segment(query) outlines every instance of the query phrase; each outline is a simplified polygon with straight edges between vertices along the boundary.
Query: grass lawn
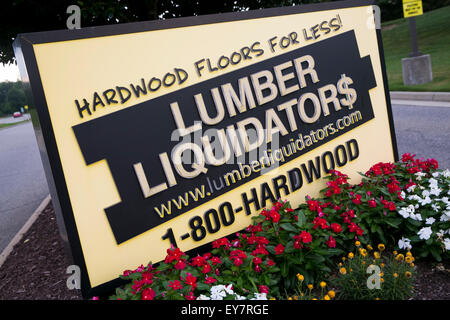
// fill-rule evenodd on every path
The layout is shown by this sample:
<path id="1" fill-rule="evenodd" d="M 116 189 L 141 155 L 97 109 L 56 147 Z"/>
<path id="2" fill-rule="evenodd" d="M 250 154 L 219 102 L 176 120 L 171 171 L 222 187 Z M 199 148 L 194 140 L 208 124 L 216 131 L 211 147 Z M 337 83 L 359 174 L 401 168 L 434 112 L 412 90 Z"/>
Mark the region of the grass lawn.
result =
<path id="1" fill-rule="evenodd" d="M 27 120 L 19 121 L 20 122 L 8 123 L 0 123 L 0 129 L 6 127 L 12 126 L 24 123 L 31 120 L 28 119 Z"/>
<path id="2" fill-rule="evenodd" d="M 409 23 L 408 19 L 400 19 L 382 23 L 382 35 L 389 87 L 390 91 L 445 91 L 450 92 L 450 6 L 427 12 L 420 16 L 416 16 L 416 22 L 419 51 L 425 54 L 430 54 L 433 74 L 433 81 L 429 83 L 415 86 L 403 86 L 401 59 L 407 57 L 411 52 L 411 44 L 409 30 Z"/>

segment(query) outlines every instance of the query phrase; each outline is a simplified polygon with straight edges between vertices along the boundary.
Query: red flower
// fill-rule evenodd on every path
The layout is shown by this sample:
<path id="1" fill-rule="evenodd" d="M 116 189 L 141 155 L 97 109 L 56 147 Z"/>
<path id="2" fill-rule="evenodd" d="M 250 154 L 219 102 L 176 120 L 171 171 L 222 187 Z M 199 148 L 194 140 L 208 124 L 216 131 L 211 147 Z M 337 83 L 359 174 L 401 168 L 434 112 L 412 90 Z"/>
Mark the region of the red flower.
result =
<path id="1" fill-rule="evenodd" d="M 334 248 L 336 247 L 336 242 L 334 238 L 330 235 L 328 242 L 327 240 L 326 243 L 329 246 L 327 247 Z"/>
<path id="2" fill-rule="evenodd" d="M 153 300 L 156 294 L 155 293 L 153 289 L 149 288 L 145 289 L 144 289 L 142 293 L 142 300 Z"/>
<path id="3" fill-rule="evenodd" d="M 239 266 L 243 264 L 243 259 L 247 258 L 247 256 L 243 251 L 239 250 L 235 250 L 230 252 L 230 260 L 232 260 L 234 264 L 234 265 Z"/>
<path id="4" fill-rule="evenodd" d="M 190 294 L 185 295 L 186 300 L 196 300 L 196 298 L 193 293 L 192 291 L 190 292 L 188 293 Z"/>
<path id="5" fill-rule="evenodd" d="M 191 259 L 191 264 L 192 266 L 196 266 L 200 267 L 204 265 L 206 263 L 206 259 L 203 257 L 199 255 L 198 256 Z"/>
<path id="6" fill-rule="evenodd" d="M 183 270 L 185 268 L 186 264 L 184 259 L 179 259 L 181 260 L 177 260 L 179 261 L 174 265 L 175 269 L 179 270 Z"/>
<path id="7" fill-rule="evenodd" d="M 372 199 L 368 201 L 369 207 L 374 208 L 376 207 L 376 203 L 375 199 Z"/>
<path id="8" fill-rule="evenodd" d="M 274 223 L 278 223 L 280 219 L 280 215 L 277 211 L 272 208 L 272 209 L 269 213 L 270 218 L 271 218 Z"/>
<path id="9" fill-rule="evenodd" d="M 340 225 L 336 223 L 332 223 L 331 225 L 331 229 L 334 231 L 332 232 L 339 233 L 343 230 L 342 229 Z"/>
<path id="10" fill-rule="evenodd" d="M 230 246 L 231 245 L 228 239 L 226 238 L 223 238 L 213 241 L 212 246 L 214 248 L 219 248 L 223 246 L 226 249 L 228 249 Z"/>
<path id="11" fill-rule="evenodd" d="M 321 218 L 317 217 L 313 220 L 314 225 L 313 228 L 314 229 L 315 229 L 319 227 L 320 225 L 321 229 L 325 230 L 330 228 L 330 226 L 328 226 L 326 219 Z"/>
<path id="12" fill-rule="evenodd" d="M 217 280 L 215 278 L 207 276 L 208 277 L 206 277 L 204 282 L 207 284 L 211 284 L 216 282 Z"/>
<path id="13" fill-rule="evenodd" d="M 357 205 L 361 204 L 361 200 L 362 196 L 358 194 L 356 194 L 354 199 L 352 199 L 352 202 Z"/>
<path id="14" fill-rule="evenodd" d="M 165 263 L 168 264 L 174 261 L 176 261 L 180 260 L 183 255 L 186 255 L 178 248 L 177 248 L 173 250 L 169 249 L 167 249 L 167 255 L 165 259 Z"/>
<path id="15" fill-rule="evenodd" d="M 279 244 L 275 247 L 275 254 L 278 255 L 282 254 L 284 251 L 285 248 L 281 243 Z"/>
<path id="16" fill-rule="evenodd" d="M 168 287 L 172 288 L 174 290 L 181 290 L 183 288 L 181 282 L 179 280 L 175 280 L 173 281 L 169 281 L 169 283 Z"/>
<path id="17" fill-rule="evenodd" d="M 267 261 L 267 265 L 270 266 L 276 265 L 275 264 L 275 262 L 273 260 L 269 259 Z"/>
<path id="18" fill-rule="evenodd" d="M 252 261 L 254 263 L 252 264 L 258 265 L 262 263 L 262 259 L 259 257 L 254 257 Z"/>
<path id="19" fill-rule="evenodd" d="M 221 264 L 222 262 L 220 258 L 220 257 L 215 256 L 211 258 L 211 261 L 213 265 Z"/>
<path id="20" fill-rule="evenodd" d="M 294 247 L 298 249 L 299 249 L 303 248 L 302 243 L 309 243 L 312 241 L 312 237 L 310 233 L 306 231 L 302 231 L 300 234 L 293 237 L 296 241 L 294 243 Z"/>
<path id="21" fill-rule="evenodd" d="M 268 294 L 269 292 L 268 287 L 264 285 L 259 285 L 258 288 L 260 293 L 264 293 Z"/>
<path id="22" fill-rule="evenodd" d="M 186 284 L 190 286 L 194 289 L 197 287 L 197 282 L 196 284 L 197 278 L 192 275 L 193 274 L 187 273 L 187 274 L 184 280 L 180 275 L 181 280 L 183 280 Z"/>
<path id="23" fill-rule="evenodd" d="M 206 263 L 203 267 L 201 271 L 204 275 L 205 274 L 209 273 L 212 269 L 209 263 Z"/>
<path id="24" fill-rule="evenodd" d="M 306 231 L 302 231 L 300 234 L 300 238 L 302 239 L 303 243 L 310 243 L 312 241 L 312 237 L 310 233 Z"/>

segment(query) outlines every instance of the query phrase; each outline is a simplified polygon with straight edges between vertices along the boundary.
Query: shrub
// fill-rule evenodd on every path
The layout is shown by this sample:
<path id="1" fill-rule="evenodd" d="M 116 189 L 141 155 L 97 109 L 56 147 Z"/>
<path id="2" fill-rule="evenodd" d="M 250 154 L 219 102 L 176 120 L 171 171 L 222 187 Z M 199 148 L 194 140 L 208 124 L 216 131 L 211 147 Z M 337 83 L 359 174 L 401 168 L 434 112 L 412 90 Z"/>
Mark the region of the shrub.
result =
<path id="1" fill-rule="evenodd" d="M 414 256 L 408 251 L 405 255 L 395 252 L 391 254 L 384 253 L 384 244 L 379 245 L 375 252 L 370 245 L 366 248 L 360 247 L 360 243 L 358 243 L 355 253 L 351 252 L 345 257 L 342 258 L 343 262 L 339 262 L 337 276 L 332 282 L 335 286 L 339 288 L 337 294 L 340 299 L 361 300 L 368 300 L 379 299 L 383 300 L 398 299 L 406 299 L 412 296 L 412 287 L 415 275 Z"/>

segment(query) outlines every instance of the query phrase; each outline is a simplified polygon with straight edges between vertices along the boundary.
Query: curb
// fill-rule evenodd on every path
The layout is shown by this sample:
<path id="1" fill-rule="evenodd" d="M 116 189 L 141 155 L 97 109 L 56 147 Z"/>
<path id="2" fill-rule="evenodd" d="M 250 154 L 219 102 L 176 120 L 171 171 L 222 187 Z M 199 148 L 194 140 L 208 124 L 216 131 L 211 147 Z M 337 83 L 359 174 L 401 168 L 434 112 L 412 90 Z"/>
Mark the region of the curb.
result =
<path id="1" fill-rule="evenodd" d="M 47 196 L 41 203 L 31 216 L 10 242 L 0 255 L 0 268 L 6 260 L 16 244 L 21 240 L 23 236 L 29 229 L 33 224 L 38 217 L 47 206 L 51 200 L 51 199 L 50 195 L 47 195 Z"/>
<path id="2" fill-rule="evenodd" d="M 392 91 L 391 90 L 390 95 L 391 100 L 412 100 L 427 101 L 446 102 L 450 102 L 450 92 L 418 92 L 396 91 Z"/>

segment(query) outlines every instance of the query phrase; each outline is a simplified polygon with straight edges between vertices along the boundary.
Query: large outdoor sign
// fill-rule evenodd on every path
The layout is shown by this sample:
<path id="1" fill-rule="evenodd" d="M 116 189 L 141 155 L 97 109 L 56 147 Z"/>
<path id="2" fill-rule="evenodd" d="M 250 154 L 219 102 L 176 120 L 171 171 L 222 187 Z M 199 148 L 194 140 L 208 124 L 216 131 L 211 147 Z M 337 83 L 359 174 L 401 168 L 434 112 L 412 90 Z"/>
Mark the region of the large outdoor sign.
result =
<path id="1" fill-rule="evenodd" d="M 356 182 L 359 174 L 376 161 L 393 161 L 396 157 L 396 148 L 379 31 L 376 27 L 372 1 L 349 1 L 254 11 L 74 30 L 19 35 L 16 44 L 16 55 L 21 65 L 23 81 L 29 81 L 41 128 L 37 133 L 45 142 L 43 159 L 46 166 L 55 206 L 62 214 L 75 261 L 82 268 L 84 294 L 89 295 L 112 284 L 125 269 L 133 269 L 142 264 L 161 261 L 171 244 L 187 251 L 243 229 L 251 223 L 251 217 L 281 198 L 289 200 L 293 206 L 299 205 L 307 195 L 316 196 L 324 186 L 323 178 L 331 168 L 343 171 Z"/>

